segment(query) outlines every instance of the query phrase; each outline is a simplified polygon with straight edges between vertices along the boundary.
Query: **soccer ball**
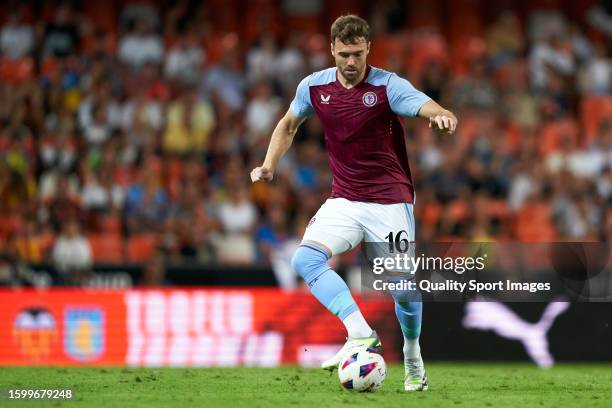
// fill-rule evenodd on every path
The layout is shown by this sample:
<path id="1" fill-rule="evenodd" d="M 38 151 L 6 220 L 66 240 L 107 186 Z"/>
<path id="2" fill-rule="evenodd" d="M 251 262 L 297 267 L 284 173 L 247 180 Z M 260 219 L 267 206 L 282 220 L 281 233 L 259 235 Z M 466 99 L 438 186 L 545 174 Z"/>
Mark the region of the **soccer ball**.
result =
<path id="1" fill-rule="evenodd" d="M 377 390 L 382 386 L 386 376 L 386 365 L 383 357 L 379 354 L 371 351 L 365 347 L 350 350 L 341 360 L 338 367 L 338 374 L 341 385 L 346 389 L 359 392 L 373 392 Z"/>

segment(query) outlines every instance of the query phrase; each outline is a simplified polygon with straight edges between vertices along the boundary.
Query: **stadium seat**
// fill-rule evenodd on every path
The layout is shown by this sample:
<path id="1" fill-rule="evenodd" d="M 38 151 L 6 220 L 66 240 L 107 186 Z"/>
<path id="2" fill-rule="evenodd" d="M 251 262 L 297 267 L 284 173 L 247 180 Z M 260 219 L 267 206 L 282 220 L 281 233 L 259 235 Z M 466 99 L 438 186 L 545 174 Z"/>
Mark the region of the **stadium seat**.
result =
<path id="1" fill-rule="evenodd" d="M 448 65 L 448 49 L 446 41 L 444 37 L 437 33 L 428 33 L 411 38 L 409 53 L 405 53 L 405 65 L 408 69 L 411 78 L 420 78 L 427 64 L 431 61 L 436 61 L 446 66 Z"/>
<path id="2" fill-rule="evenodd" d="M 499 199 L 497 200 L 489 200 L 487 203 L 487 212 L 489 216 L 493 218 L 504 219 L 508 218 L 510 215 L 508 207 L 506 200 Z"/>
<path id="3" fill-rule="evenodd" d="M 474 115 L 465 115 L 462 119 L 457 131 L 457 135 L 458 139 L 457 146 L 460 149 L 464 149 L 469 146 L 477 135 L 480 128 L 479 123 L 479 117 Z"/>
<path id="4" fill-rule="evenodd" d="M 470 214 L 470 209 L 465 201 L 460 199 L 456 199 L 448 205 L 448 215 L 454 220 L 459 221 L 463 221 L 467 219 Z"/>
<path id="5" fill-rule="evenodd" d="M 4 80 L 11 83 L 18 83 L 31 80 L 33 78 L 34 68 L 34 64 L 32 58 L 28 57 L 16 59 L 9 59 L 5 58 L 0 61 L 0 77 Z"/>
<path id="6" fill-rule="evenodd" d="M 385 67 L 390 58 L 399 58 L 402 62 L 408 50 L 408 43 L 406 39 L 397 35 L 390 35 L 382 37 L 376 39 L 376 46 L 371 47 L 368 57 L 368 62 L 374 66 Z"/>
<path id="7" fill-rule="evenodd" d="M 104 48 L 110 53 L 115 53 L 117 45 L 118 39 L 118 35 L 115 29 L 110 29 L 112 30 L 104 31 Z M 93 51 L 97 40 L 96 41 L 95 35 L 92 33 L 84 36 L 81 42 L 81 47 L 82 51 L 88 53 Z"/>
<path id="8" fill-rule="evenodd" d="M 46 230 L 41 233 L 40 239 L 41 237 L 41 243 L 43 250 L 44 253 L 47 254 L 51 251 L 53 244 L 54 244 L 55 236 L 50 230 Z"/>
<path id="9" fill-rule="evenodd" d="M 253 24 L 245 24 L 242 26 L 241 37 L 245 43 L 251 43 L 259 37 L 262 32 L 269 33 L 278 38 L 281 34 L 282 30 L 282 23 L 281 10 L 276 4 L 276 0 L 252 0 L 247 3 L 249 7 L 246 7 L 244 19 L 246 21 L 253 22 Z"/>
<path id="10" fill-rule="evenodd" d="M 109 234 L 120 234 L 121 230 L 121 220 L 118 214 L 112 214 L 110 215 L 106 215 L 101 218 L 101 228 L 102 232 Z"/>
<path id="11" fill-rule="evenodd" d="M 432 226 L 436 225 L 440 218 L 441 214 L 441 206 L 435 200 L 426 206 L 422 211 L 421 216 L 421 221 L 424 225 L 428 225 Z"/>
<path id="12" fill-rule="evenodd" d="M 558 121 L 549 123 L 543 126 L 539 133 L 538 139 L 540 144 L 539 149 L 542 156 L 547 156 L 560 148 L 562 140 L 566 137 L 570 137 L 571 146 L 576 146 L 578 142 L 578 126 L 575 120 L 568 119 Z"/>
<path id="13" fill-rule="evenodd" d="M 451 59 L 452 61 L 451 68 L 455 74 L 460 75 L 465 74 L 468 70 L 470 61 L 474 58 L 485 55 L 486 51 L 486 44 L 483 37 L 475 35 L 467 35 L 467 34 L 459 37 L 455 37 L 451 44 Z"/>
<path id="14" fill-rule="evenodd" d="M 58 67 L 58 61 L 56 58 L 52 57 L 46 57 L 43 61 L 42 63 L 41 70 L 43 76 L 50 77 L 57 73 Z"/>
<path id="15" fill-rule="evenodd" d="M 238 0 L 212 0 L 206 3 L 210 4 L 210 8 L 214 14 L 213 24 L 214 26 L 215 32 L 227 33 L 232 32 L 236 32 L 240 29 L 241 23 L 241 13 L 236 13 L 235 10 L 241 9 L 246 6 L 241 5 Z"/>
<path id="16" fill-rule="evenodd" d="M 520 147 L 521 141 L 522 136 L 523 137 L 523 130 L 513 123 L 509 122 L 506 126 L 504 130 L 505 136 L 505 141 L 504 146 L 508 152 L 515 152 Z"/>
<path id="17" fill-rule="evenodd" d="M 114 233 L 104 233 L 100 234 L 96 234 L 87 236 L 91 247 L 94 262 L 111 263 L 120 263 L 124 260 L 123 253 L 123 241 L 121 235 Z"/>
<path id="18" fill-rule="evenodd" d="M 91 20 L 96 28 L 109 32 L 115 30 L 117 23 L 118 16 L 116 2 L 106 2 L 102 8 L 97 2 L 83 2 L 81 5 L 83 13 Z"/>
<path id="19" fill-rule="evenodd" d="M 442 15 L 441 11 L 443 7 L 436 1 L 429 1 L 425 3 L 413 2 L 408 2 L 408 10 L 406 23 L 409 30 L 424 29 L 432 29 L 439 32 L 443 25 L 441 19 L 442 19 Z"/>
<path id="20" fill-rule="evenodd" d="M 142 234 L 140 235 L 135 235 L 129 238 L 127 242 L 127 260 L 130 262 L 145 262 L 151 257 L 159 240 L 159 236 L 152 234 Z"/>
<path id="21" fill-rule="evenodd" d="M 532 0 L 525 3 L 525 11 L 529 13 L 534 12 L 547 10 L 551 10 L 560 9 L 562 4 L 561 0 Z M 583 2 L 575 2 L 578 3 L 583 4 Z"/>
<path id="22" fill-rule="evenodd" d="M 317 15 L 293 15 L 286 17 L 288 26 L 292 27 L 293 30 L 299 31 L 310 34 L 317 34 L 322 31 L 321 26 L 321 18 Z"/>
<path id="23" fill-rule="evenodd" d="M 0 215 L 0 234 L 4 237 L 10 234 L 14 234 L 18 232 L 22 228 L 23 224 L 23 220 L 20 216 L 10 215 Z"/>
<path id="24" fill-rule="evenodd" d="M 214 65 L 218 63 L 221 59 L 223 55 L 226 48 L 225 43 L 225 36 L 218 33 L 215 33 L 209 37 L 206 41 L 205 47 L 206 51 L 206 64 L 210 65 Z"/>
<path id="25" fill-rule="evenodd" d="M 449 38 L 457 38 L 480 37 L 484 36 L 484 25 L 482 22 L 482 18 L 478 11 L 472 10 L 468 7 L 457 14 L 453 14 L 454 18 L 450 19 L 448 28 Z M 451 4 L 456 4 L 455 2 L 451 2 Z"/>
<path id="26" fill-rule="evenodd" d="M 167 162 L 166 169 L 166 184 L 167 190 L 171 198 L 174 199 L 178 198 L 180 190 L 180 184 L 181 184 L 184 171 L 184 167 L 183 160 L 177 158 L 173 158 Z"/>
<path id="27" fill-rule="evenodd" d="M 326 14 L 329 18 L 325 22 L 327 26 L 331 26 L 335 18 L 339 17 L 338 16 L 350 13 L 361 15 L 367 10 L 363 9 L 364 2 L 357 0 L 335 0 L 333 1 L 326 1 L 324 6 Z"/>
<path id="28" fill-rule="evenodd" d="M 26 237 L 22 236 L 17 238 L 16 244 L 19 252 L 21 256 L 26 262 L 39 263 L 43 261 L 45 253 L 44 241 L 44 237 L 40 236 L 32 236 Z"/>
<path id="29" fill-rule="evenodd" d="M 584 133 L 585 138 L 584 142 L 589 145 L 597 138 L 599 126 L 602 119 L 607 118 L 612 122 L 612 96 L 592 96 L 590 97 L 584 97 L 581 101 L 580 107 L 581 123 Z"/>
<path id="30" fill-rule="evenodd" d="M 552 242 L 555 238 L 555 229 L 552 223 L 552 211 L 548 203 L 538 202 L 528 203 L 519 210 L 516 215 L 515 234 L 518 241 L 525 242 Z"/>
<path id="31" fill-rule="evenodd" d="M 136 171 L 128 166 L 122 166 L 118 165 L 113 168 L 113 178 L 117 183 L 123 187 L 127 187 L 131 185 L 134 180 L 136 180 Z"/>

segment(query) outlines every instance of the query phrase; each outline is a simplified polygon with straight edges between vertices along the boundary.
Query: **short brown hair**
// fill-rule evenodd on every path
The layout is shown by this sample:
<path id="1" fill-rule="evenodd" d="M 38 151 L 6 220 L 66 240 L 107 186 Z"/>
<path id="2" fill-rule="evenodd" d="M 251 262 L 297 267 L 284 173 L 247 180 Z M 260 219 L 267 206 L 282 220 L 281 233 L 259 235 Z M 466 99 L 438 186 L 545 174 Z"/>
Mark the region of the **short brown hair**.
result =
<path id="1" fill-rule="evenodd" d="M 360 17 L 355 15 L 344 15 L 337 18 L 331 26 L 331 42 L 334 43 L 337 37 L 343 44 L 352 44 L 357 43 L 360 38 L 364 38 L 366 42 L 370 40 L 370 29 L 368 23 Z"/>

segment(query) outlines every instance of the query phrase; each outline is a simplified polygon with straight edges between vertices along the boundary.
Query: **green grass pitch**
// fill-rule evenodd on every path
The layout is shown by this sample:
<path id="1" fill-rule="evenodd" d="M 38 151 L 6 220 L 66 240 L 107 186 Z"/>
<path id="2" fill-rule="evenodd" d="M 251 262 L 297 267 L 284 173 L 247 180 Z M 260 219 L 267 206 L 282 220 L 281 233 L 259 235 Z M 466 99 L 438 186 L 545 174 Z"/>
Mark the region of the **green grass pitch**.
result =
<path id="1" fill-rule="evenodd" d="M 0 367 L 0 388 L 73 388 L 77 401 L 51 402 L 16 402 L 0 401 L 1 406 L 27 407 L 61 406 L 68 407 L 192 407 L 314 407 L 420 407 L 549 407 L 612 407 L 612 365 L 563 364 L 544 370 L 528 364 L 486 363 L 429 363 L 427 367 L 430 384 L 430 391 L 408 394 L 403 392 L 402 384 L 403 368 L 396 365 L 390 367 L 385 384 L 380 391 L 370 394 L 352 393 L 341 389 L 336 376 L 320 370 L 295 367 L 272 368 L 148 369 L 118 368 L 52 368 Z"/>

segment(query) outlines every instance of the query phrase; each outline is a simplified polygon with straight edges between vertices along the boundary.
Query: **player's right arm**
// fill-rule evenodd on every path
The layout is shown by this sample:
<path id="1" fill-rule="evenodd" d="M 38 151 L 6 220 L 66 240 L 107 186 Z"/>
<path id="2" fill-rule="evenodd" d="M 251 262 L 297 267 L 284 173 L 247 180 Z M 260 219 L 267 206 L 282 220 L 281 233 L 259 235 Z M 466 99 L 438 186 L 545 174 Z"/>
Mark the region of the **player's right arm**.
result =
<path id="1" fill-rule="evenodd" d="M 279 122 L 273 132 L 263 165 L 259 167 L 254 168 L 251 173 L 251 178 L 252 182 L 263 181 L 271 181 L 278 163 L 282 157 L 287 151 L 291 145 L 297 130 L 306 117 L 299 117 L 294 115 L 290 109 Z"/>
<path id="2" fill-rule="evenodd" d="M 279 122 L 273 132 L 263 165 L 252 170 L 251 175 L 252 182 L 263 181 L 271 181 L 279 161 L 287 151 L 291 145 L 298 128 L 308 116 L 312 115 L 314 111 L 310 99 L 310 94 L 309 85 L 310 75 L 301 81 L 297 88 L 295 97 L 291 104 L 290 108 L 283 118 Z"/>

